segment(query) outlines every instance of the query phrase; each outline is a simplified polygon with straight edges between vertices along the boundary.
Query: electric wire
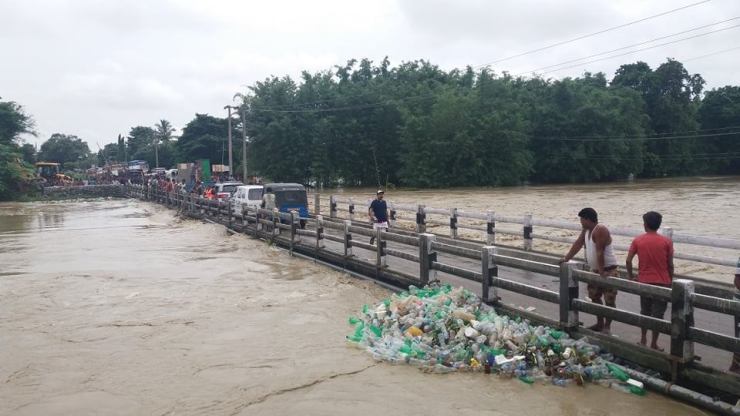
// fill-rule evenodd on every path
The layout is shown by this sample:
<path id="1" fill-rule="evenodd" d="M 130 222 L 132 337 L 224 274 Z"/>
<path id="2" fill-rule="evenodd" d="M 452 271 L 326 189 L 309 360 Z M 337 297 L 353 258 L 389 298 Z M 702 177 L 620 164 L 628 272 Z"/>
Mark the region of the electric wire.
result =
<path id="1" fill-rule="evenodd" d="M 560 66 L 575 62 L 576 62 L 616 52 L 634 47 L 643 45 L 666 39 L 699 30 L 709 27 L 718 25 L 739 19 L 740 17 L 733 17 L 733 18 L 692 28 L 671 34 L 655 38 L 641 42 L 626 46 L 594 54 L 579 58 L 573 59 L 555 64 L 537 68 L 524 72 L 527 73 L 535 72 Z"/>
<path id="2" fill-rule="evenodd" d="M 557 42 L 553 44 L 513 55 L 483 64 L 476 66 L 477 67 L 482 67 L 506 61 L 553 48 L 581 40 L 608 32 L 626 27 L 649 20 L 700 5 L 712 0 L 705 0 L 680 7 L 650 16 L 626 23 L 574 38 L 564 41 Z"/>

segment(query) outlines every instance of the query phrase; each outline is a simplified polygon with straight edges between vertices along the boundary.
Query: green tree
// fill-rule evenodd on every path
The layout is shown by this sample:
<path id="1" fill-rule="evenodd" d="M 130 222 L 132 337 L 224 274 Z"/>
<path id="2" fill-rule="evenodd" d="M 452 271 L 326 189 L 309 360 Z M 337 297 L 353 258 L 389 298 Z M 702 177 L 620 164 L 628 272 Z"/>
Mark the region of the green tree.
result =
<path id="1" fill-rule="evenodd" d="M 117 149 L 116 156 L 114 160 L 121 162 L 128 162 L 126 143 L 125 139 L 120 133 L 117 138 Z"/>
<path id="2" fill-rule="evenodd" d="M 35 135 L 33 119 L 25 113 L 22 107 L 16 103 L 11 101 L 0 101 L 0 144 L 4 144 L 8 145 L 17 143 L 20 139 L 20 135 L 25 133 Z"/>
<path id="3" fill-rule="evenodd" d="M 171 167 L 176 163 L 176 159 L 175 155 L 176 151 L 173 141 L 174 138 L 173 133 L 176 131 L 168 120 L 162 119 L 154 126 L 155 150 L 155 164 L 157 160 L 160 166 Z"/>
<path id="4" fill-rule="evenodd" d="M 726 174 L 740 174 L 740 133 L 734 133 L 740 125 L 740 87 L 734 86 L 724 86 L 707 92 L 701 102 L 698 112 L 698 120 L 705 134 L 717 134 L 716 137 L 706 139 L 701 154 L 710 155 L 703 158 L 708 166 L 712 166 L 716 172 Z M 701 160 L 702 156 L 695 156 Z"/>
<path id="5" fill-rule="evenodd" d="M 78 168 L 87 168 L 86 163 L 90 156 L 90 151 L 86 142 L 74 135 L 68 135 L 55 133 L 46 141 L 40 146 L 38 157 L 40 161 L 56 162 L 60 163 L 62 167 L 71 169 Z"/>
<path id="6" fill-rule="evenodd" d="M 35 146 L 29 143 L 24 143 L 20 148 L 23 160 L 29 165 L 33 165 L 36 161 L 36 151 Z"/>
<path id="7" fill-rule="evenodd" d="M 228 135 L 228 126 L 226 118 L 219 118 L 204 114 L 196 114 L 195 118 L 186 125 L 180 138 L 175 142 L 174 147 L 177 153 L 178 160 L 189 161 L 194 161 L 200 159 L 208 159 L 213 163 L 228 163 L 228 151 L 227 147 Z M 240 137 L 241 132 L 235 128 L 232 132 L 233 137 Z"/>
<path id="8" fill-rule="evenodd" d="M 621 66 L 612 81 L 612 86 L 632 88 L 641 94 L 646 104 L 646 112 L 649 118 L 649 129 L 646 134 L 667 137 L 673 134 L 696 130 L 698 126 L 696 115 L 700 96 L 705 82 L 699 74 L 689 74 L 681 62 L 669 59 L 654 71 L 643 62 Z M 644 172 L 646 176 L 658 176 L 696 173 L 702 171 L 705 165 L 694 161 L 692 155 L 700 149 L 701 145 L 692 139 L 664 139 L 646 141 L 645 168 Z"/>
<path id="9" fill-rule="evenodd" d="M 21 134 L 30 134 L 35 135 L 33 119 L 25 113 L 22 107 L 13 101 L 0 101 L 0 200 L 9 200 L 27 189 L 33 171 L 30 165 L 23 160 L 24 153 L 19 144 Z"/>
<path id="10" fill-rule="evenodd" d="M 130 160 L 142 159 L 147 160 L 147 155 L 150 151 L 152 154 L 151 159 L 153 159 L 153 147 L 155 136 L 155 131 L 153 128 L 144 126 L 137 126 L 131 128 L 127 138 L 127 149 Z"/>
<path id="11" fill-rule="evenodd" d="M 119 161 L 124 161 L 123 151 L 119 157 L 120 148 L 119 143 L 107 143 L 103 148 L 98 151 L 97 156 L 97 161 L 98 165 L 102 166 L 108 163 L 113 163 Z"/>

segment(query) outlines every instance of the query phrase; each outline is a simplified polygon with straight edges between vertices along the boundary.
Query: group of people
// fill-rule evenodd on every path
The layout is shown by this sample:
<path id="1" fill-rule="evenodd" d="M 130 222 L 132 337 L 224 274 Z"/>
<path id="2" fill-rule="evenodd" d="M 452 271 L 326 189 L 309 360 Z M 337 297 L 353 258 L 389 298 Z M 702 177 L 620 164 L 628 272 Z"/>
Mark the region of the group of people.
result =
<path id="1" fill-rule="evenodd" d="M 674 253 L 672 240 L 658 233 L 662 220 L 662 214 L 650 210 L 642 216 L 645 233 L 636 237 L 630 245 L 626 260 L 627 277 L 640 283 L 671 288 L 674 272 L 673 257 Z M 598 213 L 592 208 L 584 208 L 578 214 L 582 227 L 582 231 L 565 256 L 560 261 L 561 263 L 569 261 L 584 247 L 587 264 L 592 272 L 599 274 L 602 278 L 619 277 L 618 263 L 612 247 L 612 238 L 608 228 L 598 222 Z M 599 285 L 587 284 L 588 295 L 592 302 L 616 308 L 617 290 Z M 667 309 L 667 301 L 645 296 L 640 296 L 640 314 L 662 319 Z M 605 333 L 611 333 L 611 319 L 597 315 L 597 323 L 588 329 Z M 660 351 L 664 350 L 657 343 L 659 334 L 656 330 L 651 333 L 650 348 Z M 647 346 L 647 329 L 642 328 L 640 344 Z M 636 255 L 639 259 L 638 274 L 634 276 L 633 261 Z"/>
<path id="2" fill-rule="evenodd" d="M 628 278 L 646 284 L 671 288 L 674 273 L 673 257 L 674 253 L 672 240 L 658 233 L 662 222 L 662 214 L 650 210 L 642 216 L 645 233 L 635 237 L 629 248 L 625 264 Z M 608 227 L 599 223 L 597 211 L 592 208 L 583 208 L 578 214 L 582 227 L 582 231 L 560 263 L 569 261 L 584 248 L 587 263 L 592 272 L 599 274 L 602 278 L 619 277 L 618 262 L 613 249 L 612 240 Z M 388 229 L 389 214 L 383 190 L 378 190 L 374 199 L 368 209 L 368 215 L 374 229 Z M 592 302 L 616 308 L 617 289 L 593 284 L 587 284 L 588 296 Z M 667 309 L 667 301 L 646 296 L 640 296 L 640 314 L 647 316 L 663 319 Z M 611 319 L 597 315 L 597 322 L 589 329 L 607 334 L 611 332 Z M 658 344 L 659 332 L 651 331 L 649 347 L 656 350 L 664 351 Z M 648 346 L 647 329 L 641 329 L 641 345 Z M 635 255 L 639 260 L 637 274 L 634 273 L 633 262 Z M 740 290 L 740 267 L 735 278 L 736 287 Z M 740 372 L 740 362 L 733 362 L 733 369 Z M 369 242 L 373 245 L 375 236 Z"/>
<path id="3" fill-rule="evenodd" d="M 180 182 L 173 178 L 166 178 L 163 176 L 152 176 L 149 180 L 145 182 L 145 185 L 152 189 L 161 190 L 169 194 L 176 193 L 185 193 L 186 183 L 184 179 Z"/>

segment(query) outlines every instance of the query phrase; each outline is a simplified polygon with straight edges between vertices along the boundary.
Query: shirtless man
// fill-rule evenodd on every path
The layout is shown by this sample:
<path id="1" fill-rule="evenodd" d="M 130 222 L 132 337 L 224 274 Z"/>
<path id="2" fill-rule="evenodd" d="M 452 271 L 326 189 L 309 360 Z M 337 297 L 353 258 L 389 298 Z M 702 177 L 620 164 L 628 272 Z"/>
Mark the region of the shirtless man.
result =
<path id="1" fill-rule="evenodd" d="M 593 208 L 584 208 L 578 214 L 582 226 L 582 230 L 578 238 L 573 244 L 566 256 L 560 260 L 560 263 L 566 262 L 573 258 L 581 249 L 585 247 L 587 262 L 592 272 L 597 273 L 603 278 L 618 276 L 617 261 L 613 251 L 611 235 L 607 227 L 598 223 L 598 214 Z M 616 307 L 617 289 L 588 284 L 587 288 L 589 297 L 593 303 L 602 304 L 602 295 L 606 306 Z M 611 319 L 601 316 L 597 316 L 597 323 L 588 329 L 610 334 Z"/>

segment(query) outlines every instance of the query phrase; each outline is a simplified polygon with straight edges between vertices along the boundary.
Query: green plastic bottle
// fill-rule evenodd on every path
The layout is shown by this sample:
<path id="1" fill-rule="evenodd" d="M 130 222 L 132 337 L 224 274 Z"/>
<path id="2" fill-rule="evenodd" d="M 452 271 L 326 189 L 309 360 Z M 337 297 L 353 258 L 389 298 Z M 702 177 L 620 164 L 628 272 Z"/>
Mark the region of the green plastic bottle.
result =
<path id="1" fill-rule="evenodd" d="M 527 384 L 532 384 L 536 381 L 530 376 L 523 376 L 525 375 L 518 377 L 520 381 L 521 381 Z"/>
<path id="2" fill-rule="evenodd" d="M 606 363 L 606 365 L 614 377 L 623 382 L 627 382 L 628 381 L 630 377 L 622 370 L 615 365 L 611 363 Z"/>
<path id="3" fill-rule="evenodd" d="M 381 337 L 382 333 L 382 332 L 381 328 L 378 327 L 373 325 L 369 325 L 371 326 L 369 327 L 372 333 L 377 337 Z"/>

